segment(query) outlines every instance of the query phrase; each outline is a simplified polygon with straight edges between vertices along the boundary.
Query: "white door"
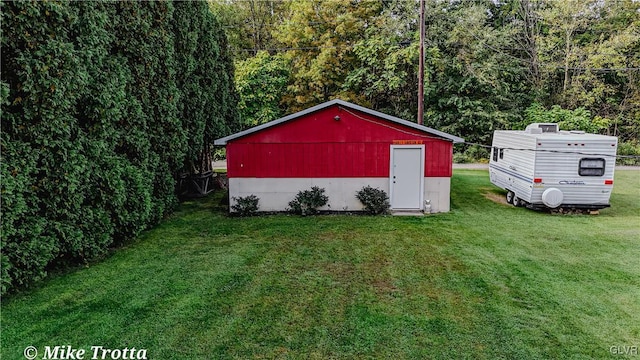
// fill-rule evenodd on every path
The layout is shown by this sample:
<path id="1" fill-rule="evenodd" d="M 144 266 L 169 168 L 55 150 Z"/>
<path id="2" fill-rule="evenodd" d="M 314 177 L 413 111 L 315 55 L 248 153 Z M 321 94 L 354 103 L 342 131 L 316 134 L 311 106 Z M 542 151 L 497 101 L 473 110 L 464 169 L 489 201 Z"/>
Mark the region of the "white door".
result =
<path id="1" fill-rule="evenodd" d="M 424 145 L 392 145 L 391 150 L 390 191 L 391 209 L 422 209 L 424 176 Z"/>

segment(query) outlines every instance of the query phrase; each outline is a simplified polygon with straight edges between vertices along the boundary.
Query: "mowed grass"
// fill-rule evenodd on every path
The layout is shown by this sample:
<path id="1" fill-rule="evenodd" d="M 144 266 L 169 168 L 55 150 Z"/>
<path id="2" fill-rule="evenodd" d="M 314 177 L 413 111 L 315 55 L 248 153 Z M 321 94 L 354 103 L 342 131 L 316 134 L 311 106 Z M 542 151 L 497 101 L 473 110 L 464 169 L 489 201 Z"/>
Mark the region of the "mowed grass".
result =
<path id="1" fill-rule="evenodd" d="M 621 358 L 610 351 L 612 346 L 640 346 L 640 174 L 636 171 L 617 171 L 611 208 L 600 211 L 600 215 L 553 215 L 500 204 L 488 199 L 500 191 L 490 185 L 486 171 L 456 171 L 452 180 L 452 212 L 424 217 L 319 216 L 305 217 L 278 215 L 250 218 L 227 218 L 215 197 L 183 204 L 178 212 L 125 248 L 119 249 L 103 261 L 53 277 L 28 292 L 2 298 L 2 359 L 23 359 L 23 348 L 33 344 L 42 353 L 45 346 L 67 345 L 88 350 L 93 344 L 113 349 L 132 348 L 147 349 L 150 359 L 286 358 L 303 359 L 349 358 L 444 359 L 544 359 Z"/>

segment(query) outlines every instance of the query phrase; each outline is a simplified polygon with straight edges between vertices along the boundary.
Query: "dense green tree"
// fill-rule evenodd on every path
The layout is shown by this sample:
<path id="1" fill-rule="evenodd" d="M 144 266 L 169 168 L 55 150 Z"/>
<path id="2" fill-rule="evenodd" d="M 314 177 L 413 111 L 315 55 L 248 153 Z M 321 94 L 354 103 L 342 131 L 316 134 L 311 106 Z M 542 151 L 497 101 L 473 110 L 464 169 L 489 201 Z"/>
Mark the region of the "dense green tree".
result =
<path id="1" fill-rule="evenodd" d="M 273 39 L 272 32 L 279 24 L 283 22 L 288 11 L 289 1 L 277 0 L 209 0 L 210 9 L 217 15 L 226 31 L 230 50 L 238 61 L 254 56 L 261 50 L 267 50 L 271 51 L 278 46 L 277 42 Z"/>
<path id="2" fill-rule="evenodd" d="M 560 74 L 557 70 L 561 70 L 561 79 L 562 85 L 560 94 L 566 98 L 572 75 L 579 62 L 580 49 L 577 37 L 584 32 L 595 19 L 598 7 L 602 5 L 593 0 L 588 1 L 574 0 L 565 0 L 551 3 L 539 12 L 545 24 L 545 35 L 540 38 L 542 58 L 547 64 L 548 70 L 551 70 L 551 74 Z"/>
<path id="3" fill-rule="evenodd" d="M 372 18 L 363 38 L 354 45 L 353 50 L 356 60 L 343 85 L 343 89 L 359 95 L 356 99 L 363 104 L 388 113 L 407 119 L 414 119 L 416 115 L 417 102 L 419 42 L 417 29 L 418 25 L 418 8 L 416 2 L 397 1 L 385 2 L 380 13 Z"/>
<path id="4" fill-rule="evenodd" d="M 250 127 L 276 119 L 284 115 L 280 100 L 284 94 L 290 79 L 290 62 L 279 55 L 271 56 L 265 51 L 259 53 L 254 57 L 236 63 L 235 82 L 240 99 L 238 106 L 240 121 L 243 127 Z"/>
<path id="5" fill-rule="evenodd" d="M 513 48 L 512 28 L 510 23 L 500 26 L 495 25 L 498 21 L 493 2 L 478 3 L 471 5 L 460 3 L 443 3 L 438 7 L 432 7 L 427 14 L 427 63 L 425 91 L 425 124 L 464 137 L 467 141 L 488 143 L 494 129 L 509 128 L 511 124 L 520 120 L 522 116 L 521 109 L 530 103 L 530 89 L 525 75 L 526 69 L 521 60 L 504 49 Z M 451 14 L 443 17 L 442 13 Z"/>
<path id="6" fill-rule="evenodd" d="M 178 104 L 178 111 L 186 136 L 190 141 L 184 161 L 184 171 L 205 170 L 209 167 L 211 146 L 214 139 L 239 129 L 236 109 L 237 97 L 233 84 L 231 61 L 228 54 L 226 40 L 220 24 L 207 7 L 189 2 L 176 2 L 173 26 L 177 67 L 176 81 L 182 97 Z"/>
<path id="7" fill-rule="evenodd" d="M 8 102 L 3 103 L 2 120 L 2 211 L 3 215 L 2 228 L 3 252 L 2 272 L 3 292 L 11 285 L 18 285 L 42 276 L 46 265 L 63 254 L 70 256 L 90 256 L 94 242 L 99 242 L 105 238 L 84 239 L 81 224 L 93 229 L 100 226 L 100 214 L 91 212 L 82 212 L 78 209 L 87 199 L 82 189 L 87 183 L 82 177 L 91 170 L 84 148 L 88 144 L 86 134 L 79 129 L 76 106 L 87 86 L 89 75 L 75 46 L 72 30 L 80 26 L 78 8 L 55 2 L 37 3 L 2 3 L 3 20 L 2 55 L 3 60 L 2 79 L 9 87 Z"/>
<path id="8" fill-rule="evenodd" d="M 638 87 L 640 79 L 640 4 L 628 1 L 612 2 L 599 9 L 598 20 L 580 37 L 580 60 L 574 72 L 564 105 L 571 108 L 582 107 L 588 108 L 596 117 L 610 119 L 612 125 L 607 129 L 609 133 L 620 136 L 625 140 L 637 139 L 640 128 L 640 95 Z"/>
<path id="9" fill-rule="evenodd" d="M 202 151 L 205 139 L 230 133 L 230 123 L 237 123 L 232 67 L 221 30 L 204 2 L 177 3 L 179 12 L 174 12 L 174 2 L 105 2 L 27 1 L 0 3 L 2 20 L 2 131 L 0 136 L 2 191 L 2 293 L 44 277 L 48 268 L 69 263 L 85 262 L 102 254 L 114 243 L 120 243 L 135 236 L 169 212 L 176 203 L 174 176 L 189 157 Z M 198 72 L 197 85 L 178 81 L 178 75 L 191 60 Z M 180 33 L 178 23 L 186 27 L 186 18 L 200 26 Z M 196 37 L 194 50 L 185 32 Z"/>
<path id="10" fill-rule="evenodd" d="M 366 28 L 373 25 L 371 19 L 381 11 L 381 1 L 367 0 L 355 2 L 347 0 L 323 0 L 321 1 L 292 1 L 289 6 L 289 12 L 285 22 L 274 29 L 273 36 L 283 47 L 288 48 L 284 55 L 291 62 L 293 79 L 282 100 L 290 111 L 296 111 L 338 97 L 348 100 L 358 99 L 359 95 L 344 89 L 342 85 L 352 68 L 356 57 L 353 51 L 354 44 L 364 37 Z"/>

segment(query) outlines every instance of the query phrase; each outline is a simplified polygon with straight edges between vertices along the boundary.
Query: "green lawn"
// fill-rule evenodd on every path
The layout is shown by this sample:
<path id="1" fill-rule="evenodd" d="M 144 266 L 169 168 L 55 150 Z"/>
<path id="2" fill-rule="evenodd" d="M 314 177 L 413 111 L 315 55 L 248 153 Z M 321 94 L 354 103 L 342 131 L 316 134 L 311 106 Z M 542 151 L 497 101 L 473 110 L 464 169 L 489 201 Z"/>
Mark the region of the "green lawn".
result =
<path id="1" fill-rule="evenodd" d="M 23 359 L 23 348 L 33 344 L 42 353 L 45 346 L 65 345 L 88 349 L 94 344 L 113 349 L 126 348 L 147 349 L 150 359 L 282 358 L 315 359 L 337 358 L 532 359 L 625 358 L 610 352 L 612 346 L 640 346 L 640 172 L 617 171 L 611 207 L 596 215 L 553 215 L 494 203 L 483 194 L 499 192 L 489 183 L 486 171 L 456 171 L 452 180 L 452 212 L 419 218 L 409 217 L 330 216 L 302 217 L 279 215 L 250 218 L 227 218 L 214 198 L 187 203 L 169 219 L 101 262 L 53 277 L 30 291 L 2 299 L 1 359 Z"/>

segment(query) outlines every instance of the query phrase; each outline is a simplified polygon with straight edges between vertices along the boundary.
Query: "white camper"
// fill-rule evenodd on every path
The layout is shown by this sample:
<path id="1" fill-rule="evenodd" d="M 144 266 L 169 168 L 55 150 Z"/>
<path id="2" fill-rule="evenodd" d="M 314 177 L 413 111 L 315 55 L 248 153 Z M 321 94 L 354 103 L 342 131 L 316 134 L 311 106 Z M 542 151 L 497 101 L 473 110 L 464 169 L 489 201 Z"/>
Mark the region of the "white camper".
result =
<path id="1" fill-rule="evenodd" d="M 528 125 L 524 131 L 494 131 L 490 167 L 490 179 L 493 184 L 507 191 L 507 201 L 516 206 L 526 206 L 530 208 L 564 208 L 599 209 L 608 207 L 613 184 L 617 145 L 617 137 L 594 134 L 588 134 L 582 131 L 560 131 L 557 124 L 549 123 L 536 123 Z"/>

